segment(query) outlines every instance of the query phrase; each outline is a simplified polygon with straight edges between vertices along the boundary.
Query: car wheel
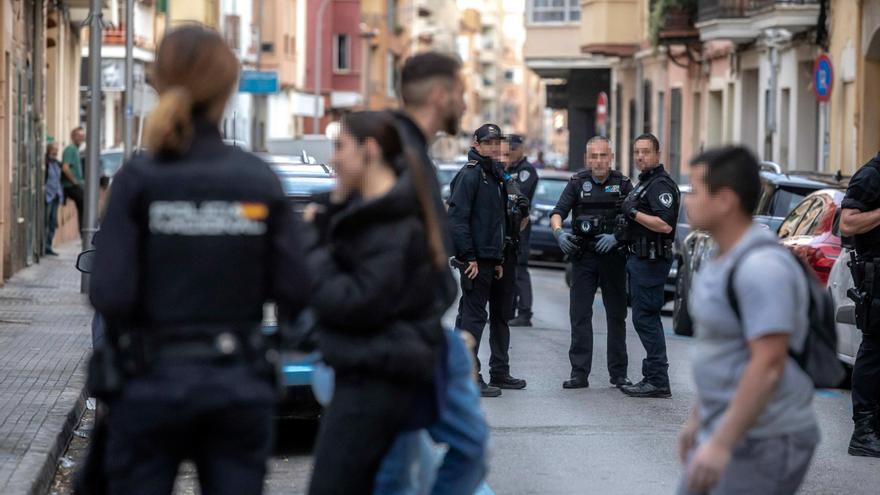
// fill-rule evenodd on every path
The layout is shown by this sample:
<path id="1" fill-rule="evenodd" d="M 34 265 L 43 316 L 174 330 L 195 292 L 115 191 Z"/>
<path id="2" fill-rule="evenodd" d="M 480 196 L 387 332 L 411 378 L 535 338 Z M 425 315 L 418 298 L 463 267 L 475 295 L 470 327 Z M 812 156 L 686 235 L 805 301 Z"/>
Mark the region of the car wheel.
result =
<path id="1" fill-rule="evenodd" d="M 688 293 L 688 289 L 683 272 L 679 272 L 676 281 L 676 287 L 674 299 L 673 316 L 673 329 L 675 334 L 685 336 L 693 336 L 693 323 L 689 313 L 687 301 Z"/>

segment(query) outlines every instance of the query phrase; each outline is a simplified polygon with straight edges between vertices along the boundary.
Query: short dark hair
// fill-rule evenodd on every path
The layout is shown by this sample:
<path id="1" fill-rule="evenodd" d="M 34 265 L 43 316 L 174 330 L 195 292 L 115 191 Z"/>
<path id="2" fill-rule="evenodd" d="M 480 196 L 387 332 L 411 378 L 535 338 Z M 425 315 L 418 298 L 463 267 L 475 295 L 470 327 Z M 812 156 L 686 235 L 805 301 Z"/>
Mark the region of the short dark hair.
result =
<path id="1" fill-rule="evenodd" d="M 461 62 L 453 56 L 437 52 L 426 52 L 412 56 L 406 60 L 401 71 L 400 92 L 404 105 L 419 105 L 423 103 L 429 93 L 430 85 L 424 83 L 434 79 L 444 79 L 451 83 L 455 81 L 461 69 Z"/>
<path id="2" fill-rule="evenodd" d="M 74 136 L 77 132 L 81 132 L 85 130 L 84 129 L 82 126 L 78 126 L 71 130 L 70 136 Z"/>
<path id="3" fill-rule="evenodd" d="M 693 158 L 690 163 L 693 166 L 706 166 L 705 182 L 710 192 L 714 194 L 723 188 L 729 188 L 739 197 L 742 212 L 751 217 L 757 208 L 761 193 L 760 166 L 754 154 L 746 148 L 739 146 L 728 146 L 708 150 Z"/>
<path id="4" fill-rule="evenodd" d="M 639 136 L 634 140 L 634 144 L 639 141 L 643 140 L 647 140 L 651 142 L 653 146 L 655 152 L 660 152 L 660 145 L 659 141 L 657 137 L 651 133 L 644 133 Z"/>

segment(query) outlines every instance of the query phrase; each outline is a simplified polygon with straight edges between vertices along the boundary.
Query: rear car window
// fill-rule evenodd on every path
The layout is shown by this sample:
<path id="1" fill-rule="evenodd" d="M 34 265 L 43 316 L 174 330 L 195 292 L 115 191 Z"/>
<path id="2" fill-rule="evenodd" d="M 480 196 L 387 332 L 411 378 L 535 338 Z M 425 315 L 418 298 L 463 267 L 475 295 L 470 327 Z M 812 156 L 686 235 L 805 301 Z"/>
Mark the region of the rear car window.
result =
<path id="1" fill-rule="evenodd" d="M 794 189 L 785 189 L 781 188 L 776 191 L 771 200 L 769 207 L 769 215 L 775 217 L 785 217 L 811 192 Z"/>

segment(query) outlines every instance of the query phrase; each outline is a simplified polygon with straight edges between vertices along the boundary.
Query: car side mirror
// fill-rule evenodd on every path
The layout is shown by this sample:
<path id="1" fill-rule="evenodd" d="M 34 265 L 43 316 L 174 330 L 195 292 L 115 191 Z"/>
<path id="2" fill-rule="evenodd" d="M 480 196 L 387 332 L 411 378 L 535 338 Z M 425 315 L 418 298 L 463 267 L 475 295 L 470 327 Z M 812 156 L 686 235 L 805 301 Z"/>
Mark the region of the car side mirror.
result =
<path id="1" fill-rule="evenodd" d="M 76 269 L 81 272 L 88 274 L 92 272 L 93 265 L 95 260 L 96 250 L 88 250 L 79 254 L 76 263 Z"/>

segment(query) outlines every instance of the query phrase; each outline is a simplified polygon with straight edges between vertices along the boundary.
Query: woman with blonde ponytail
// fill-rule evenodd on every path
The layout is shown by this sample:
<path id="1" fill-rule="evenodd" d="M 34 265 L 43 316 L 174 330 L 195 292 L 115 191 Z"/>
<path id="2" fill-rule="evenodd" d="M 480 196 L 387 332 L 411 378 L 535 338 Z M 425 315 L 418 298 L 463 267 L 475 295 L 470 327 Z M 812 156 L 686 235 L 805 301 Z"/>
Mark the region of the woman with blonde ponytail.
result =
<path id="1" fill-rule="evenodd" d="M 153 80 L 161 97 L 146 129 L 148 154 L 135 157 L 116 174 L 98 243 L 89 292 L 92 305 L 107 319 L 107 350 L 96 350 L 91 381 L 91 393 L 107 404 L 106 439 L 92 448 L 106 453 L 99 467 L 103 475 L 101 492 L 113 495 L 172 494 L 179 463 L 189 459 L 197 466 L 202 494 L 260 494 L 273 441 L 272 429 L 275 398 L 275 356 L 261 330 L 264 303 L 274 300 L 281 314 L 295 317 L 306 304 L 311 289 L 299 243 L 299 227 L 275 173 L 257 157 L 224 144 L 218 127 L 225 107 L 238 82 L 239 63 L 219 34 L 201 25 L 188 25 L 167 33 L 158 50 Z M 122 382 L 110 388 L 105 376 L 108 361 Z"/>

